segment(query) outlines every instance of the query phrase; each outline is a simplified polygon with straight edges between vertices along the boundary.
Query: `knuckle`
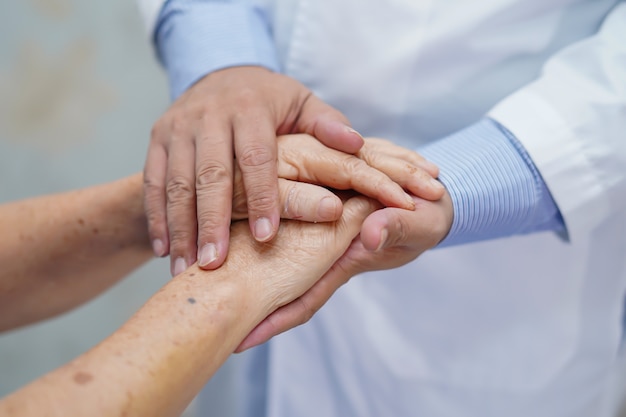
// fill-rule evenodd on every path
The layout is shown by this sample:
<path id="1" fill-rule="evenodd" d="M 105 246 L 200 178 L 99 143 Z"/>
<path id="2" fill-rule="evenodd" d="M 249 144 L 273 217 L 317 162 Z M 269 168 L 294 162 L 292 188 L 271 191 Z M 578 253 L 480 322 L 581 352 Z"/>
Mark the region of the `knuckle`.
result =
<path id="1" fill-rule="evenodd" d="M 368 166 L 366 162 L 361 159 L 358 158 L 353 156 L 350 156 L 344 159 L 343 165 L 346 171 L 350 173 L 354 173 L 359 171 L 367 167 Z"/>
<path id="2" fill-rule="evenodd" d="M 170 243 L 173 253 L 186 253 L 188 248 L 192 247 L 192 245 L 196 240 L 197 231 L 195 227 L 195 220 L 192 228 L 188 223 L 184 222 L 181 223 L 179 218 L 178 222 L 168 222 L 168 230 Z"/>
<path id="3" fill-rule="evenodd" d="M 277 203 L 277 197 L 272 189 L 268 187 L 256 187 L 255 192 L 253 193 L 249 193 L 247 197 L 247 205 L 249 209 L 253 209 L 259 212 L 266 212 L 272 209 Z"/>
<path id="4" fill-rule="evenodd" d="M 146 216 L 147 221 L 150 229 L 154 229 L 158 225 L 162 223 L 165 217 L 165 207 L 161 207 L 158 200 L 146 197 L 144 201 L 144 209 Z"/>
<path id="5" fill-rule="evenodd" d="M 195 190 L 191 181 L 184 177 L 179 175 L 171 178 L 167 183 L 166 187 L 167 203 L 170 204 L 176 204 L 188 200 L 195 198 Z"/>
<path id="6" fill-rule="evenodd" d="M 244 148 L 241 153 L 237 155 L 242 170 L 249 170 L 250 168 L 261 167 L 276 163 L 276 155 L 270 147 L 259 144 L 249 145 Z"/>
<path id="7" fill-rule="evenodd" d="M 143 186 L 146 196 L 152 196 L 157 195 L 162 192 L 162 190 L 157 181 L 150 175 L 144 171 L 143 182 Z"/>
<path id="8" fill-rule="evenodd" d="M 311 320 L 311 319 L 314 315 L 316 311 L 316 309 L 302 298 L 300 298 L 299 303 L 301 307 L 301 314 L 298 321 L 300 325 L 304 324 Z"/>
<path id="9" fill-rule="evenodd" d="M 246 87 L 239 90 L 235 98 L 235 104 L 239 107 L 248 108 L 254 105 L 259 102 L 260 96 L 258 92 L 254 88 Z"/>
<path id="10" fill-rule="evenodd" d="M 198 231 L 202 233 L 203 235 L 207 235 L 215 231 L 218 227 L 222 226 L 223 222 L 227 221 L 228 217 L 221 214 L 214 210 L 207 210 L 198 214 Z"/>
<path id="11" fill-rule="evenodd" d="M 198 190 L 205 189 L 215 184 L 225 183 L 232 184 L 232 178 L 229 169 L 223 164 L 218 161 L 211 161 L 200 166 L 197 171 L 196 176 L 196 187 Z"/>
<path id="12" fill-rule="evenodd" d="M 392 244 L 400 244 L 409 243 L 408 241 L 410 232 L 409 228 L 406 222 L 401 219 L 396 219 L 394 233 L 390 236 L 390 240 Z"/>
<path id="13" fill-rule="evenodd" d="M 188 123 L 185 117 L 181 114 L 176 114 L 170 117 L 170 123 L 169 121 L 171 131 L 175 134 L 178 134 L 185 131 L 188 125 Z"/>
<path id="14" fill-rule="evenodd" d="M 192 242 L 195 241 L 195 234 L 192 228 L 176 227 L 170 227 L 170 239 L 172 251 L 174 253 L 187 253 L 192 246 Z"/>
<path id="15" fill-rule="evenodd" d="M 299 183 L 293 183 L 289 186 L 282 190 L 282 195 L 280 200 L 284 202 L 283 207 L 283 214 L 291 217 L 295 218 L 299 217 L 300 209 L 300 202 L 301 194 L 299 189 L 297 185 Z"/>

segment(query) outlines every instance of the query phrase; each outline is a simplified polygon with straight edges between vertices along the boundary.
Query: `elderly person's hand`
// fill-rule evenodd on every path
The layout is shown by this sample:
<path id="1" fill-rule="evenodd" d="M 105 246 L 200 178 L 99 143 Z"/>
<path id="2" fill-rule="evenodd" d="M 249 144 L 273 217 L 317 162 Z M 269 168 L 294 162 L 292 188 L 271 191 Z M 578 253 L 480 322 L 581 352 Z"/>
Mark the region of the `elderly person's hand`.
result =
<path id="1" fill-rule="evenodd" d="M 0 415 L 68 417 L 92 415 L 105 416 L 133 415 L 140 416 L 178 416 L 217 369 L 251 330 L 269 314 L 305 293 L 333 264 L 349 246 L 357 234 L 365 217 L 375 209 L 375 202 L 363 197 L 355 197 L 345 203 L 341 218 L 337 222 L 315 223 L 288 221 L 281 223 L 279 236 L 271 242 L 259 243 L 250 236 L 246 222 L 238 222 L 232 226 L 232 250 L 221 269 L 205 272 L 195 265 L 177 276 L 157 292 L 126 324 L 97 346 L 64 366 L 38 379 L 0 401 Z M 82 192 L 75 195 L 75 202 L 80 202 L 79 212 L 89 209 L 91 200 L 96 199 L 121 212 L 140 206 L 140 183 L 135 179 L 114 183 L 88 193 Z M 123 245 L 131 236 L 117 235 L 118 226 L 135 224 L 134 217 L 118 216 L 110 224 L 103 220 L 101 233 L 113 234 L 103 240 L 113 245 L 130 260 L 145 260 L 145 246 L 139 241 L 134 248 Z M 80 258 L 92 251 L 97 255 L 97 247 L 89 247 L 76 254 Z M 73 221 L 75 212 L 64 210 L 67 214 L 58 218 Z M 118 199 L 120 189 L 127 191 L 123 199 Z M 101 215 L 84 221 L 100 221 Z M 102 202 L 102 190 L 107 193 Z"/>
<path id="2" fill-rule="evenodd" d="M 359 235 L 344 254 L 321 280 L 301 297 L 276 311 L 257 326 L 237 349 L 241 351 L 257 345 L 286 330 L 308 321 L 325 303 L 336 290 L 353 276 L 359 273 L 373 270 L 390 269 L 403 265 L 414 260 L 425 251 L 435 246 L 444 239 L 451 227 L 453 219 L 453 206 L 449 195 L 446 191 L 439 201 L 430 201 L 414 197 L 415 210 L 406 210 L 388 207 L 379 209 L 365 219 Z M 378 154 L 385 152 L 386 142 L 376 140 Z M 390 149 L 390 154 L 395 154 L 397 150 L 395 146 Z"/>
<path id="3" fill-rule="evenodd" d="M 362 194 L 376 199 L 386 206 L 402 208 L 412 210 L 414 206 L 413 199 L 404 190 L 431 200 L 439 199 L 445 191 L 440 183 L 432 178 L 438 174 L 438 169 L 415 152 L 404 149 L 382 140 L 369 140 L 357 155 L 348 154 L 326 147 L 309 134 L 279 136 L 278 144 L 279 201 L 284 201 L 281 205 L 281 217 L 309 221 L 335 221 L 340 214 L 340 200 L 331 193 L 313 185 L 317 184 L 338 190 L 355 190 Z M 247 197 L 243 172 L 235 166 L 234 181 L 233 219 L 249 218 L 250 206 Z M 210 245 L 199 253 L 198 263 L 202 269 L 212 269 L 221 265 L 227 253 L 226 248 L 218 245 Z M 195 261 L 195 257 L 187 259 L 178 257 L 171 265 L 173 275 L 178 274 Z"/>
<path id="4" fill-rule="evenodd" d="M 170 256 L 172 274 L 178 273 L 197 260 L 203 269 L 213 269 L 220 266 L 227 255 L 235 170 L 240 170 L 249 210 L 250 229 L 258 241 L 268 241 L 275 236 L 281 209 L 278 198 L 277 171 L 278 150 L 277 136 L 292 133 L 308 133 L 329 147 L 350 153 L 358 152 L 364 140 L 349 126 L 349 122 L 340 112 L 324 103 L 299 82 L 287 76 L 258 67 L 250 66 L 223 69 L 207 75 L 181 96 L 154 126 L 144 171 L 145 205 L 153 250 L 157 256 Z M 407 208 L 407 199 L 393 201 L 393 206 Z"/>

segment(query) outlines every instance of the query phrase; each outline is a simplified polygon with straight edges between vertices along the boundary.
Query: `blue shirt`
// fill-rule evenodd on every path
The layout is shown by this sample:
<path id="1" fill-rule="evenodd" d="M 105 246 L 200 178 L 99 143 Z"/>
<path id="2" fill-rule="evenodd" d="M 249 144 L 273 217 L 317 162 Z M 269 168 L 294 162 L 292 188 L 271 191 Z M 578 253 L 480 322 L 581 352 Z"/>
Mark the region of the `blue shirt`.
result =
<path id="1" fill-rule="evenodd" d="M 425 157 L 440 167 L 440 179 L 450 194 L 454 208 L 454 220 L 449 234 L 439 246 L 447 246 L 540 231 L 565 231 L 565 225 L 557 206 L 535 165 L 519 141 L 503 127 L 492 120 L 486 118 L 471 126 L 417 150 Z M 206 74 L 224 68 L 243 65 L 259 65 L 275 71 L 280 71 L 267 18 L 262 11 L 248 5 L 234 2 L 209 2 L 198 0 L 169 0 L 160 13 L 154 36 L 160 60 L 167 69 L 172 97 L 176 98 Z"/>

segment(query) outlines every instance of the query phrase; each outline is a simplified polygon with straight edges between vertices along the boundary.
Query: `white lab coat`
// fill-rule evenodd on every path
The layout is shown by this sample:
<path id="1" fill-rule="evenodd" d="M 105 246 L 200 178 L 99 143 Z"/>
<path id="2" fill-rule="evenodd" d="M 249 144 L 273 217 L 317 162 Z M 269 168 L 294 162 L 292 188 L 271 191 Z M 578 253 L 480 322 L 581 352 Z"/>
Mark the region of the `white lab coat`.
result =
<path id="1" fill-rule="evenodd" d="M 564 239 L 553 233 L 534 234 L 432 251 L 400 269 L 371 273 L 351 279 L 309 323 L 272 340 L 269 349 L 267 408 L 269 417 L 316 416 L 465 416 L 582 417 L 612 415 L 608 395 L 621 340 L 626 270 L 626 3 L 613 0 L 488 0 L 477 2 L 462 0 L 256 0 L 271 15 L 276 43 L 284 71 L 308 85 L 323 99 L 342 110 L 362 134 L 386 137 L 412 149 L 466 126 L 488 114 L 509 129 L 525 146 L 546 182 L 564 218 L 569 235 Z"/>

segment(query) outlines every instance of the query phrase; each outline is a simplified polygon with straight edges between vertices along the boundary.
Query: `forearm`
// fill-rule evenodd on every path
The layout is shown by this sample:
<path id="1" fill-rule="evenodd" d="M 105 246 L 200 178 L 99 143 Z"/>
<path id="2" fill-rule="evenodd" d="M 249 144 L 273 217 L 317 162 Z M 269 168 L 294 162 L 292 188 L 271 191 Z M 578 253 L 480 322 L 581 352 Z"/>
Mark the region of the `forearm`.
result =
<path id="1" fill-rule="evenodd" d="M 68 364 L 35 381 L 0 402 L 0 415 L 27 417 L 45 415 L 66 417 L 92 415 L 103 416 L 177 416 L 255 325 L 273 311 L 300 296 L 318 280 L 346 250 L 358 232 L 363 220 L 377 206 L 365 199 L 356 199 L 347 203 L 341 220 L 335 223 L 316 223 L 289 222 L 283 225 L 277 238 L 271 243 L 261 244 L 252 240 L 245 222 L 233 226 L 230 255 L 222 267 L 212 271 L 202 271 L 195 266 L 173 279 L 156 294 L 119 330 L 95 348 Z"/>
<path id="2" fill-rule="evenodd" d="M 238 288 L 238 277 L 242 277 L 241 271 L 234 271 L 226 264 L 218 270 L 210 272 L 210 278 L 194 267 L 174 279 L 148 301 L 146 305 L 119 330 L 95 348 L 66 365 L 35 381 L 0 402 L 0 416 L 61 416 L 65 417 L 93 415 L 102 416 L 178 416 L 199 390 L 261 317 L 263 309 L 257 298 L 246 299 L 244 288 Z"/>
<path id="3" fill-rule="evenodd" d="M 0 331 L 27 324 L 65 311 L 88 300 L 113 284 L 151 257 L 142 203 L 141 175 L 131 177 L 110 183 L 77 191 L 30 199 L 0 206 L 0 228 L 4 235 L 0 243 L 0 263 L 4 266 L 0 271 Z"/>

